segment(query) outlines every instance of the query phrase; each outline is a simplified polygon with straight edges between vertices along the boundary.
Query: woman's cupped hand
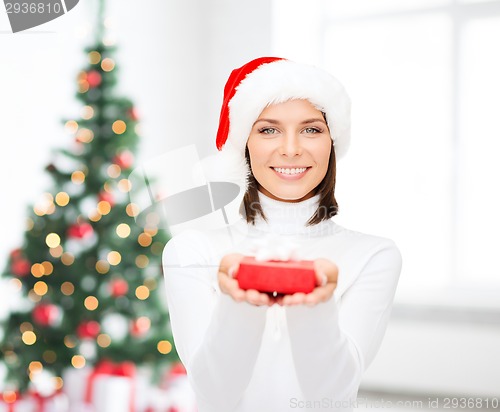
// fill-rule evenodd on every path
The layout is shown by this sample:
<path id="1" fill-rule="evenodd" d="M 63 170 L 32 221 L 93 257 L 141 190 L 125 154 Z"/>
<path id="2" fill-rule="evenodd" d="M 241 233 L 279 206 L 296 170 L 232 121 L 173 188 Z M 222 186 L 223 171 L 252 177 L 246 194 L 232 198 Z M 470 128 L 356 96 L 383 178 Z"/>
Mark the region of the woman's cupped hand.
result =
<path id="1" fill-rule="evenodd" d="M 231 297 L 237 302 L 241 302 L 245 301 L 252 305 L 261 306 L 265 305 L 270 306 L 276 303 L 282 306 L 303 305 L 314 306 L 319 303 L 327 301 L 332 297 L 337 285 L 338 277 L 338 268 L 335 263 L 327 259 L 321 258 L 314 260 L 314 265 L 316 277 L 316 287 L 309 293 L 299 293 L 275 296 L 252 289 L 244 290 L 239 287 L 237 276 L 239 265 L 244 256 L 243 254 L 233 253 L 224 256 L 221 260 L 218 271 L 218 281 L 221 291 Z"/>

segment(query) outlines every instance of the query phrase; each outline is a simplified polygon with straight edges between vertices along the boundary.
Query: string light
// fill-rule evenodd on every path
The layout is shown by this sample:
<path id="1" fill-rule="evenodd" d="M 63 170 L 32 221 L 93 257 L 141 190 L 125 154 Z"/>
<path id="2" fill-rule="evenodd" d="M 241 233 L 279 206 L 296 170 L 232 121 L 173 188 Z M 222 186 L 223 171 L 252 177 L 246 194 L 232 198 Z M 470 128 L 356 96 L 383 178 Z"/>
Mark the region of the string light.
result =
<path id="1" fill-rule="evenodd" d="M 71 363 L 75 368 L 80 369 L 84 367 L 86 363 L 86 361 L 84 357 L 80 355 L 74 355 L 71 360 Z"/>
<path id="2" fill-rule="evenodd" d="M 43 265 L 39 263 L 36 263 L 31 266 L 31 271 L 32 275 L 36 278 L 38 278 L 42 277 L 45 273 L 45 269 Z"/>
<path id="3" fill-rule="evenodd" d="M 74 285 L 71 282 L 67 281 L 61 285 L 61 291 L 64 295 L 69 296 L 73 294 L 75 289 Z"/>
<path id="4" fill-rule="evenodd" d="M 64 126 L 67 132 L 73 134 L 77 132 L 79 126 L 77 122 L 74 120 L 70 120 L 65 123 L 65 126 Z"/>
<path id="5" fill-rule="evenodd" d="M 95 267 L 97 272 L 101 274 L 105 274 L 109 272 L 110 266 L 108 262 L 104 260 L 99 260 L 98 262 L 97 260 Z"/>
<path id="6" fill-rule="evenodd" d="M 39 216 L 43 216 L 46 214 L 51 214 L 55 211 L 54 200 L 53 196 L 49 193 L 44 193 L 36 203 L 33 209 L 35 214 Z"/>
<path id="7" fill-rule="evenodd" d="M 86 77 L 78 80 L 78 91 L 83 94 L 84 93 L 85 93 L 89 90 L 90 86 L 86 78 Z"/>
<path id="8" fill-rule="evenodd" d="M 81 171 L 76 171 L 72 173 L 71 178 L 71 179 L 73 183 L 78 185 L 82 184 L 85 180 L 85 174 Z"/>
<path id="9" fill-rule="evenodd" d="M 65 192 L 58 192 L 55 197 L 55 200 L 58 205 L 62 207 L 66 206 L 69 202 L 70 200 L 70 196 Z"/>
<path id="10" fill-rule="evenodd" d="M 146 227 L 144 230 L 144 232 L 148 234 L 152 237 L 154 237 L 158 232 L 158 228 L 156 227 Z"/>
<path id="11" fill-rule="evenodd" d="M 16 364 L 18 362 L 18 358 L 15 352 L 7 350 L 4 353 L 4 358 L 6 363 L 12 365 Z"/>
<path id="12" fill-rule="evenodd" d="M 126 207 L 126 212 L 128 216 L 132 217 L 136 217 L 140 212 L 139 206 L 138 205 L 133 203 L 129 203 Z"/>
<path id="13" fill-rule="evenodd" d="M 91 129 L 83 128 L 78 131 L 78 132 L 76 136 L 77 141 L 81 142 L 82 143 L 91 143 L 94 138 L 94 134 Z"/>
<path id="14" fill-rule="evenodd" d="M 92 311 L 96 310 L 99 304 L 98 300 L 96 297 L 92 296 L 88 296 L 84 301 L 84 306 L 85 306 L 87 310 Z"/>
<path id="15" fill-rule="evenodd" d="M 138 237 L 138 242 L 142 247 L 146 247 L 152 244 L 152 238 L 149 234 L 145 233 L 141 233 Z"/>
<path id="16" fill-rule="evenodd" d="M 121 224 L 120 224 L 116 227 L 116 231 L 117 235 L 121 238 L 125 238 L 129 236 L 131 232 L 131 229 L 129 225 L 124 223 Z"/>
<path id="17" fill-rule="evenodd" d="M 63 253 L 63 249 L 61 245 L 58 246 L 54 248 L 50 248 L 49 251 L 49 252 L 54 258 L 58 258 L 61 257 L 62 253 Z"/>
<path id="18" fill-rule="evenodd" d="M 81 115 L 83 119 L 87 120 L 91 119 L 94 115 L 94 108 L 91 106 L 87 105 L 82 108 Z"/>
<path id="19" fill-rule="evenodd" d="M 105 201 L 100 201 L 97 205 L 97 210 L 101 215 L 105 215 L 109 214 L 111 210 L 111 206 L 109 202 Z"/>
<path id="20" fill-rule="evenodd" d="M 112 251 L 108 253 L 107 258 L 108 262 L 112 265 L 115 266 L 119 264 L 120 263 L 122 258 L 120 253 L 116 251 Z"/>
<path id="21" fill-rule="evenodd" d="M 74 336 L 67 335 L 66 337 L 65 335 L 64 342 L 65 346 L 71 349 L 76 347 L 76 340 Z"/>
<path id="22" fill-rule="evenodd" d="M 75 259 L 73 255 L 71 253 L 67 252 L 65 252 L 61 257 L 61 261 L 64 265 L 69 266 L 73 263 Z"/>
<path id="23" fill-rule="evenodd" d="M 42 298 L 41 296 L 37 295 L 33 289 L 31 289 L 28 293 L 28 297 L 31 301 L 35 303 L 39 302 Z"/>
<path id="24" fill-rule="evenodd" d="M 24 344 L 29 345 L 33 345 L 36 341 L 37 338 L 36 337 L 35 333 L 32 331 L 27 331 L 22 334 L 22 340 Z"/>
<path id="25" fill-rule="evenodd" d="M 88 214 L 89 220 L 92 220 L 90 221 L 95 222 L 99 221 L 102 217 L 102 215 L 96 210 L 94 210 Z"/>
<path id="26" fill-rule="evenodd" d="M 51 233 L 46 236 L 46 243 L 49 248 L 54 248 L 60 245 L 60 236 L 55 233 Z"/>
<path id="27" fill-rule="evenodd" d="M 117 186 L 120 191 L 126 193 L 130 191 L 132 187 L 132 184 L 130 180 L 126 179 L 122 179 L 118 182 Z"/>
<path id="28" fill-rule="evenodd" d="M 107 173 L 109 177 L 113 178 L 117 178 L 119 177 L 121 173 L 121 167 L 115 164 L 111 164 L 107 169 Z"/>
<path id="29" fill-rule="evenodd" d="M 38 361 L 33 361 L 29 364 L 28 368 L 31 373 L 35 373 L 40 372 L 43 370 L 43 365 Z"/>
<path id="30" fill-rule="evenodd" d="M 44 270 L 44 275 L 47 276 L 53 273 L 53 267 L 52 263 L 48 261 L 45 261 L 41 263 L 41 264 Z"/>
<path id="31" fill-rule="evenodd" d="M 148 266 L 149 262 L 149 258 L 145 255 L 141 254 L 142 255 L 138 255 L 135 260 L 135 263 L 138 268 L 145 268 Z"/>
<path id="32" fill-rule="evenodd" d="M 102 71 L 108 72 L 112 71 L 114 69 L 115 65 L 114 61 L 110 58 L 104 58 L 101 63 L 101 68 L 104 70 Z"/>
<path id="33" fill-rule="evenodd" d="M 21 291 L 22 287 L 22 282 L 18 279 L 11 279 L 10 282 L 11 286 L 17 291 Z"/>
<path id="34" fill-rule="evenodd" d="M 57 390 L 63 389 L 62 388 L 64 383 L 62 378 L 60 377 L 54 377 L 53 380 L 54 384 L 54 388 Z"/>
<path id="35" fill-rule="evenodd" d="M 99 334 L 97 338 L 97 343 L 100 347 L 105 348 L 110 346 L 111 342 L 111 338 L 109 335 L 105 334 Z"/>
<path id="36" fill-rule="evenodd" d="M 3 401 L 7 404 L 12 404 L 16 402 L 17 400 L 17 396 L 16 392 L 9 390 L 7 390 L 2 393 L 2 397 Z"/>
<path id="37" fill-rule="evenodd" d="M 106 191 L 108 193 L 113 194 L 114 189 L 111 183 L 112 182 L 106 181 L 103 186 L 104 191 Z"/>
<path id="38" fill-rule="evenodd" d="M 19 327 L 21 333 L 23 333 L 27 331 L 33 331 L 33 325 L 29 322 L 23 322 Z"/>
<path id="39" fill-rule="evenodd" d="M 29 218 L 28 219 L 27 217 L 25 226 L 27 231 L 31 231 L 32 230 L 34 226 L 34 222 L 33 219 Z"/>
<path id="40" fill-rule="evenodd" d="M 115 134 L 119 135 L 123 134 L 126 130 L 127 127 L 125 122 L 122 120 L 116 120 L 112 125 L 112 129 Z"/>
<path id="41" fill-rule="evenodd" d="M 100 53 L 96 51 L 93 51 L 88 54 L 88 56 L 90 64 L 94 64 L 94 65 L 99 63 L 101 59 L 101 55 Z"/>
<path id="42" fill-rule="evenodd" d="M 168 341 L 164 340 L 158 342 L 157 347 L 158 351 L 162 354 L 166 354 L 165 355 L 171 352 L 172 348 L 172 344 Z"/>
<path id="43" fill-rule="evenodd" d="M 144 300 L 148 298 L 150 294 L 150 292 L 148 288 L 146 286 L 142 285 L 138 287 L 137 286 L 135 293 L 137 298 L 141 300 Z"/>
<path id="44" fill-rule="evenodd" d="M 36 282 L 33 288 L 34 292 L 39 296 L 44 296 L 48 291 L 48 287 L 46 283 L 42 281 L 37 281 L 39 282 Z"/>

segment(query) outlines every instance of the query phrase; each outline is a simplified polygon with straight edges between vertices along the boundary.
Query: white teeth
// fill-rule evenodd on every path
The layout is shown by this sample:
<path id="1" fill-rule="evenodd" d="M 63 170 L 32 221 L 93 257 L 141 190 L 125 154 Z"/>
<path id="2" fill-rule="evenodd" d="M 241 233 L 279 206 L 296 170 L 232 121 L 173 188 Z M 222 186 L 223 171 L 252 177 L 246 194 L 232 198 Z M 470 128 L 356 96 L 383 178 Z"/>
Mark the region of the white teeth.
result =
<path id="1" fill-rule="evenodd" d="M 296 174 L 302 173 L 308 168 L 272 168 L 275 170 L 280 173 L 285 174 L 291 175 Z"/>

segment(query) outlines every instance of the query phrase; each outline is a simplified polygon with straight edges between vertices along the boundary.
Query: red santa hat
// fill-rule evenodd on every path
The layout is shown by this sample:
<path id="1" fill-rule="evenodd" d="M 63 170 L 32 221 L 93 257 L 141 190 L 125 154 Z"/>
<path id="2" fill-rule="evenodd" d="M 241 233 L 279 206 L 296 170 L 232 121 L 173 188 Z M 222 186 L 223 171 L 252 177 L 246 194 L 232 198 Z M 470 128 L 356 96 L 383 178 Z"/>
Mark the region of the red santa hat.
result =
<path id="1" fill-rule="evenodd" d="M 296 99 L 306 99 L 319 110 L 325 113 L 337 158 L 342 157 L 348 149 L 350 138 L 350 99 L 341 83 L 329 73 L 317 67 L 275 57 L 262 57 L 251 61 L 239 68 L 233 70 L 224 88 L 224 95 L 216 141 L 216 146 L 221 152 L 210 166 L 212 170 L 208 172 L 209 180 L 214 181 L 213 175 L 219 176 L 216 180 L 232 181 L 247 189 L 247 177 L 250 172 L 245 159 L 245 148 L 252 126 L 263 110 L 269 105 Z"/>

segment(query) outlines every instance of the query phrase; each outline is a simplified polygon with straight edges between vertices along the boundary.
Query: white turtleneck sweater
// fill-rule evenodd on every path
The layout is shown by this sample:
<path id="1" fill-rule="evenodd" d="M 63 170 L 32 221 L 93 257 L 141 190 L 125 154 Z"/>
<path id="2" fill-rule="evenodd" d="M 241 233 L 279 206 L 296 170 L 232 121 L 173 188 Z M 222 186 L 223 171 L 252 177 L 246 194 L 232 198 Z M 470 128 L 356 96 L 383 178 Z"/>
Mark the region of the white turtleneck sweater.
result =
<path id="1" fill-rule="evenodd" d="M 361 377 L 379 349 L 387 324 L 401 268 L 401 255 L 392 240 L 347 230 L 330 220 L 311 226 L 304 226 L 316 209 L 319 196 L 295 203 L 276 201 L 260 193 L 259 198 L 268 222 L 258 218 L 255 226 L 248 225 L 244 219 L 227 228 L 211 231 L 186 230 L 169 241 L 162 253 L 168 304 L 175 345 L 197 398 L 199 412 L 274 412 L 306 410 L 350 411 L 354 406 Z M 310 307 L 303 305 L 284 307 L 278 305 L 258 307 L 245 302 L 237 302 L 219 290 L 216 271 L 224 254 L 235 252 L 249 254 L 253 243 L 273 234 L 272 241 L 298 244 L 298 258 L 305 259 L 327 258 L 339 266 L 338 284 L 333 296 L 329 301 Z"/>

